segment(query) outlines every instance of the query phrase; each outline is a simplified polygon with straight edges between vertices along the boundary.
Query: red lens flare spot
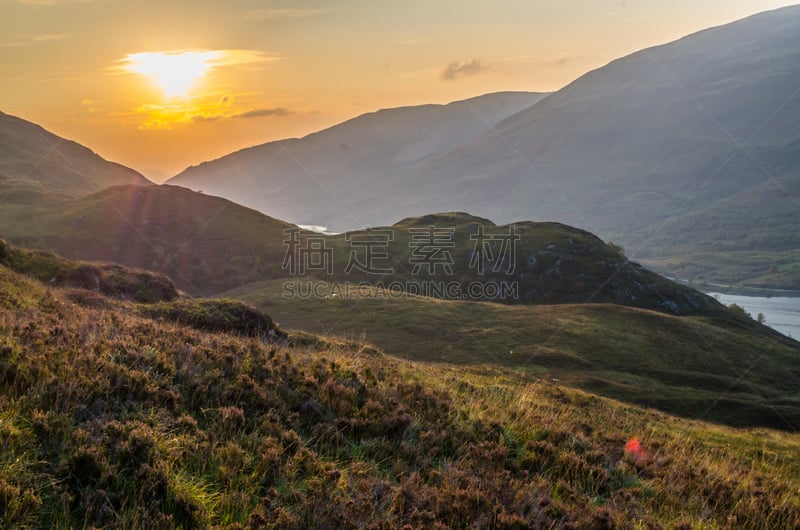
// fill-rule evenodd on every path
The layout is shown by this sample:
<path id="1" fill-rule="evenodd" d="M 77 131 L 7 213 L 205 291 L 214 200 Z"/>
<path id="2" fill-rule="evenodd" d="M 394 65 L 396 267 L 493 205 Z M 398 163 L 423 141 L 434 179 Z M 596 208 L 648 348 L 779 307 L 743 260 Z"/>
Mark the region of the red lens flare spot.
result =
<path id="1" fill-rule="evenodd" d="M 631 454 L 639 458 L 644 456 L 644 451 L 638 438 L 631 438 L 626 444 L 624 449 L 626 454 Z"/>

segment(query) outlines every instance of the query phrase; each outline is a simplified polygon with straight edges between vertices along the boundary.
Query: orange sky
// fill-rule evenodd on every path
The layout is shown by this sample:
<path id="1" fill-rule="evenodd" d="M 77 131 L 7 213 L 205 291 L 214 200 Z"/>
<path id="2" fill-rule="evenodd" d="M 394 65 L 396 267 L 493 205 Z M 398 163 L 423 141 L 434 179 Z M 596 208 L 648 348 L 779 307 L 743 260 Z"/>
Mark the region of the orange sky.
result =
<path id="1" fill-rule="evenodd" d="M 75 0 L 0 0 L 0 110 L 41 124 L 53 132 L 86 145 L 105 157 L 135 168 L 158 182 L 189 166 L 240 148 L 280 138 L 305 135 L 362 113 L 386 107 L 450 101 L 499 90 L 549 91 L 558 89 L 580 75 L 627 53 L 791 2 L 760 0 L 635 0 L 539 0 L 427 0 L 231 1 Z M 192 55 L 163 54 L 189 51 Z"/>

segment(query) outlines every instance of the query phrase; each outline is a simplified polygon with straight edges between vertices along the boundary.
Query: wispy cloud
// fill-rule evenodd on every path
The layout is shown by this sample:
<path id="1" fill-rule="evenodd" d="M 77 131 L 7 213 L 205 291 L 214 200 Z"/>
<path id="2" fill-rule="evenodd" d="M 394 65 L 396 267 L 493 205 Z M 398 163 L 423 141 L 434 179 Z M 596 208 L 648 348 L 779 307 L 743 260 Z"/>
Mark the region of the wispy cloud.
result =
<path id="1" fill-rule="evenodd" d="M 225 112 L 198 114 L 192 115 L 189 120 L 196 122 L 212 122 L 226 119 L 247 118 L 253 118 L 275 116 L 286 116 L 294 113 L 288 109 L 280 106 L 275 108 L 261 108 L 240 112 Z"/>
<path id="2" fill-rule="evenodd" d="M 456 61 L 450 63 L 441 71 L 441 79 L 447 81 L 456 79 L 462 77 L 477 75 L 492 70 L 495 64 L 487 63 L 480 59 L 474 59 L 469 62 L 460 63 Z"/>
<path id="3" fill-rule="evenodd" d="M 313 16 L 332 11 L 334 8 L 259 8 L 243 12 L 240 18 L 248 20 L 269 20 L 291 18 L 304 18 Z"/>
<path id="4" fill-rule="evenodd" d="M 282 58 L 259 50 L 235 49 L 209 50 L 204 49 L 187 49 L 183 50 L 172 50 L 164 51 L 131 53 L 116 61 L 117 65 L 111 68 L 111 71 L 140 73 L 137 66 L 143 63 L 157 61 L 168 62 L 180 57 L 190 57 L 203 64 L 205 68 L 209 69 L 227 66 L 251 65 L 278 60 Z"/>
<path id="5" fill-rule="evenodd" d="M 60 41 L 69 37 L 69 34 L 59 33 L 45 33 L 43 34 L 18 34 L 14 39 L 1 44 L 5 47 L 23 47 L 52 42 Z"/>
<path id="6" fill-rule="evenodd" d="M 248 111 L 237 114 L 232 116 L 238 118 L 251 118 L 271 116 L 285 116 L 291 114 L 291 111 L 285 108 L 281 107 L 277 107 L 275 108 L 261 108 Z"/>
<path id="7" fill-rule="evenodd" d="M 167 130 L 196 123 L 213 122 L 236 119 L 248 119 L 272 117 L 278 118 L 295 114 L 297 112 L 285 107 L 264 107 L 238 102 L 236 98 L 226 96 L 222 98 L 209 98 L 204 102 L 193 101 L 180 103 L 141 105 L 134 112 L 119 116 L 126 118 L 132 118 L 139 128 L 145 130 Z"/>

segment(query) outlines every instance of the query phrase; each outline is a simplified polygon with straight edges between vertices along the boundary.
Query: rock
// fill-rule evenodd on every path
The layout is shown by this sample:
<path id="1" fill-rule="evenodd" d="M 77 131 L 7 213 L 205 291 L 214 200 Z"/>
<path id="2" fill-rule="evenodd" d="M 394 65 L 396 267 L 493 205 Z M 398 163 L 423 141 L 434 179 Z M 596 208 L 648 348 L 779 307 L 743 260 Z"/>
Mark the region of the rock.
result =
<path id="1" fill-rule="evenodd" d="M 0 238 L 0 262 L 5 262 L 7 259 L 9 255 L 9 247 L 5 240 L 4 240 Z"/>

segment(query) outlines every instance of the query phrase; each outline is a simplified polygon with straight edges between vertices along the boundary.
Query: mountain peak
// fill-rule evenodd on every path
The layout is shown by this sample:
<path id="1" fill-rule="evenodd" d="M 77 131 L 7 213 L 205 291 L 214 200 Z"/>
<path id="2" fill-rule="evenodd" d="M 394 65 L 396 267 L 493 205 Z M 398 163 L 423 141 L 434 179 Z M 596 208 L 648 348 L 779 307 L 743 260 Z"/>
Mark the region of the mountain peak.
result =
<path id="1" fill-rule="evenodd" d="M 86 147 L 51 133 L 39 125 L 9 114 L 0 112 L 0 180 L 24 181 L 29 184 L 37 184 L 50 191 L 73 196 L 85 195 L 113 185 L 122 184 L 146 185 L 151 182 L 134 170 L 113 162 L 107 161 Z"/>

